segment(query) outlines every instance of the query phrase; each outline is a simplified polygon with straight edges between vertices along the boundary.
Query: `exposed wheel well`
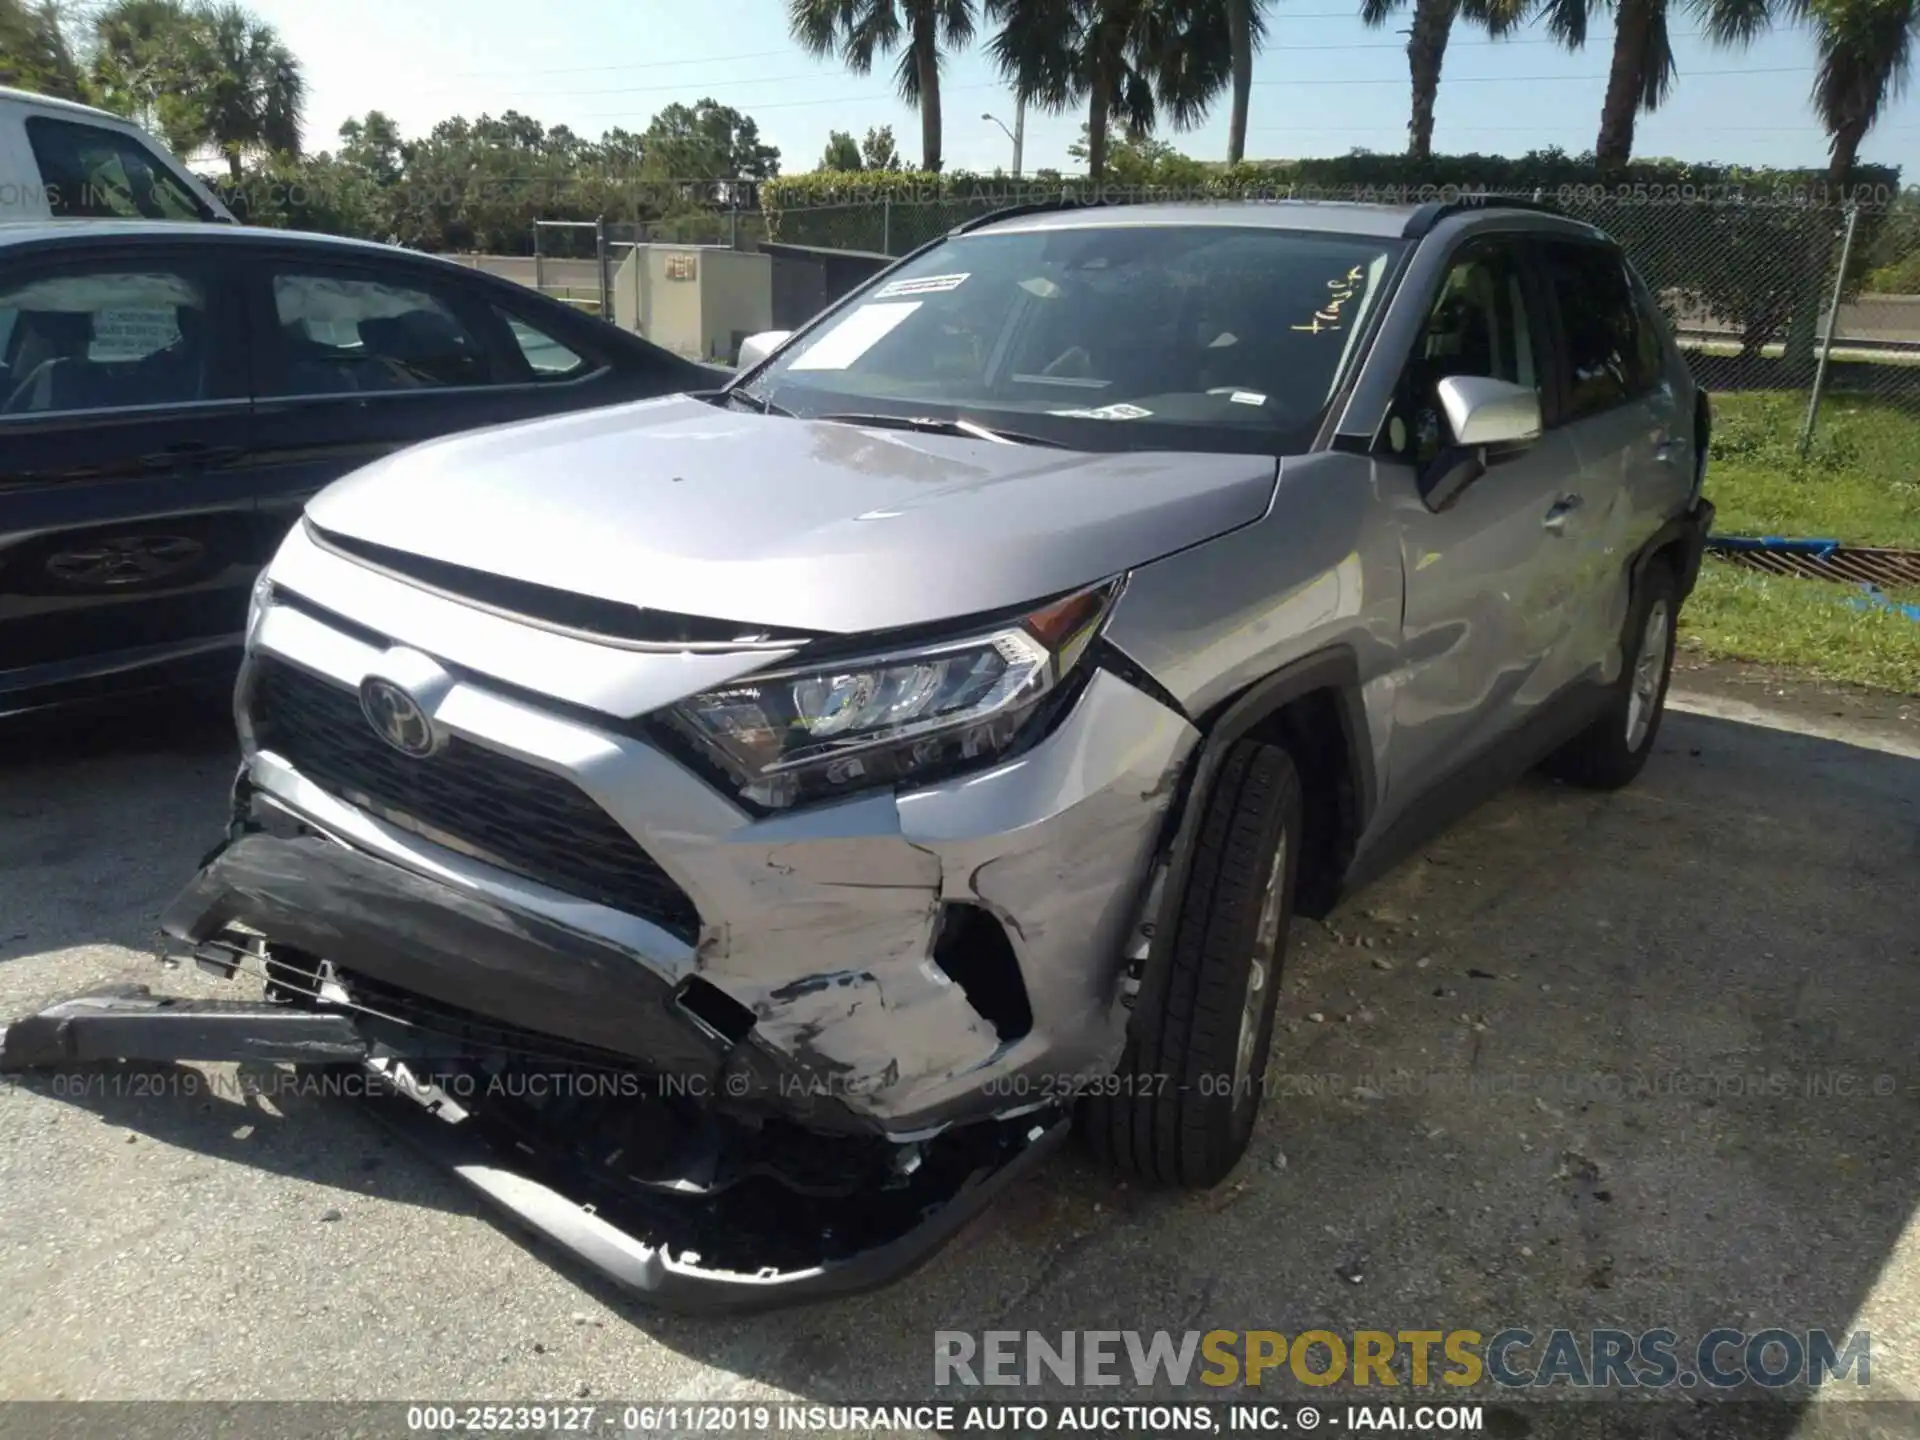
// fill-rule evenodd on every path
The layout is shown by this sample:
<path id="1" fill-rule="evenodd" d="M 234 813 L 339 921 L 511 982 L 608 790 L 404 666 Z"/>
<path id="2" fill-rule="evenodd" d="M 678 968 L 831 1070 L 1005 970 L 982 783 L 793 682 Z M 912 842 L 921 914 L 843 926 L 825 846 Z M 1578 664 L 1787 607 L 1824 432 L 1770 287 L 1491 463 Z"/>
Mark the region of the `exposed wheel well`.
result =
<path id="1" fill-rule="evenodd" d="M 1356 768 L 1341 698 L 1332 688 L 1320 688 L 1297 696 L 1252 727 L 1250 734 L 1280 744 L 1290 752 L 1301 781 L 1304 806 L 1304 842 L 1296 885 L 1295 908 L 1301 914 L 1320 919 L 1331 910 L 1340 893 L 1340 883 L 1351 862 L 1361 826 L 1362 799 L 1355 783 Z"/>

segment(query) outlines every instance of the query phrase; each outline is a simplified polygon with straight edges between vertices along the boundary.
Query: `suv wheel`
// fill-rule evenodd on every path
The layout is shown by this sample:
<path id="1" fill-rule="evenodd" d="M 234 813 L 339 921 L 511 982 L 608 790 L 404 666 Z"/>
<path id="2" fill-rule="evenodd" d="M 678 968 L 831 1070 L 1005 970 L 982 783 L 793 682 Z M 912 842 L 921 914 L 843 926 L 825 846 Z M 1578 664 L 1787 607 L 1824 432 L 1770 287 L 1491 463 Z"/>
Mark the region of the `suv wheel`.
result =
<path id="1" fill-rule="evenodd" d="M 1547 772 L 1565 781 L 1593 789 L 1617 789 L 1631 782 L 1645 765 L 1658 732 L 1671 673 L 1678 605 L 1677 582 L 1671 565 L 1657 558 L 1645 568 L 1629 614 L 1623 670 L 1611 699 L 1597 720 L 1546 761 Z"/>
<path id="2" fill-rule="evenodd" d="M 1231 748 L 1206 803 L 1171 945 L 1148 958 L 1118 1072 L 1081 1107 L 1080 1124 L 1093 1149 L 1122 1172 L 1152 1183 L 1204 1187 L 1218 1183 L 1239 1160 L 1249 1143 L 1262 1096 L 1303 831 L 1303 793 L 1292 758 L 1279 746 L 1243 739 Z"/>

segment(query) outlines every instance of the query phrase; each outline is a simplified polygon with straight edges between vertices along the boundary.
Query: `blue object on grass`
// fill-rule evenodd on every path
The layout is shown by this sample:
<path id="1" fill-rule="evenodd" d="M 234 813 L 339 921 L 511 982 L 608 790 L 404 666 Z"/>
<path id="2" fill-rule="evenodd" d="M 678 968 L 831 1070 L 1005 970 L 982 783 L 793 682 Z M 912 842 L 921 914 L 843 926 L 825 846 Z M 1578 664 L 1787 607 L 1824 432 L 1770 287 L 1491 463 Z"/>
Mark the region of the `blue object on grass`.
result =
<path id="1" fill-rule="evenodd" d="M 1819 558 L 1827 558 L 1840 547 L 1840 542 L 1833 539 L 1812 539 L 1771 536 L 1757 537 L 1725 536 L 1715 534 L 1708 537 L 1706 544 L 1709 549 L 1812 554 Z"/>
<path id="2" fill-rule="evenodd" d="M 1848 608 L 1863 612 L 1873 609 L 1889 610 L 1902 615 L 1909 620 L 1920 624 L 1920 604 L 1909 604 L 1895 601 L 1873 584 L 1864 582 L 1859 586 L 1865 592 L 1864 596 L 1847 599 Z"/>

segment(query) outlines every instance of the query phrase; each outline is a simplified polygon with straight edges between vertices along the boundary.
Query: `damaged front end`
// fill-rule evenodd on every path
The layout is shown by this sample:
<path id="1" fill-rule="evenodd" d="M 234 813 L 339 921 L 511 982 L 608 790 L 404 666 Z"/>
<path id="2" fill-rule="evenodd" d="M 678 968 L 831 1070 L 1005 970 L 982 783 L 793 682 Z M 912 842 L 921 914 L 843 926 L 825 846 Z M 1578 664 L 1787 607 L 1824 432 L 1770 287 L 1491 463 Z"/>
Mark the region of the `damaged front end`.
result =
<path id="1" fill-rule="evenodd" d="M 215 1006 L 120 992 L 65 1001 L 8 1029 L 0 1064 L 14 1067 L 106 1058 L 282 1061 L 359 1077 L 368 1104 L 523 1225 L 660 1304 L 688 1310 L 746 1310 L 866 1288 L 911 1268 L 1062 1140 L 1079 1086 L 1112 1070 L 1126 1041 L 1126 976 L 1196 728 L 1098 634 L 1121 582 L 882 648 L 790 635 L 701 639 L 716 623 L 669 617 L 673 634 L 609 635 L 612 618 L 455 568 L 400 574 L 407 556 L 350 553 L 305 528 L 290 536 L 257 594 L 235 706 L 244 756 L 226 840 L 162 918 L 174 951 L 221 975 L 258 977 L 264 1000 Z M 861 732 L 866 712 L 886 713 L 880 738 Z"/>
<path id="2" fill-rule="evenodd" d="M 260 1001 L 182 1000 L 125 985 L 70 998 L 0 1028 L 0 1071 L 117 1060 L 289 1062 L 326 1079 L 532 1234 L 657 1304 L 689 1312 L 741 1312 L 855 1292 L 887 1282 L 919 1264 L 1066 1137 L 1067 1118 L 1056 1108 L 954 1129 L 918 1142 L 891 1141 L 759 1045 L 734 1043 L 649 972 L 577 935 L 456 892 L 303 830 L 262 802 L 163 918 L 176 953 L 214 974 L 262 981 Z M 569 1039 L 536 1028 L 564 1013 Z M 320 957 L 313 946 L 355 958 L 353 969 Z M 580 1023 L 586 998 L 597 1022 Z"/>

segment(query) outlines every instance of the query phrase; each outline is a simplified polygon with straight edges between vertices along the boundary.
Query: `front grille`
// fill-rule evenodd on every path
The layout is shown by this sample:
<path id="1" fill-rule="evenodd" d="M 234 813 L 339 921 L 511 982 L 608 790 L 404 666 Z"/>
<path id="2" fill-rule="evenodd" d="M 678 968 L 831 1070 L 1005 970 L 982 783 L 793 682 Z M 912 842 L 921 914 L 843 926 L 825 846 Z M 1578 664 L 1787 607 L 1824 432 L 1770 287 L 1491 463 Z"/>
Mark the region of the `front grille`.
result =
<path id="1" fill-rule="evenodd" d="M 332 794 L 411 829 L 424 829 L 489 863 L 569 894 L 642 917 L 690 943 L 697 938 L 700 920 L 692 900 L 630 836 L 586 794 L 559 776 L 456 737 L 430 758 L 415 759 L 391 748 L 365 720 L 357 694 L 271 658 L 260 658 L 249 707 L 259 745 L 285 758 L 307 778 Z"/>

